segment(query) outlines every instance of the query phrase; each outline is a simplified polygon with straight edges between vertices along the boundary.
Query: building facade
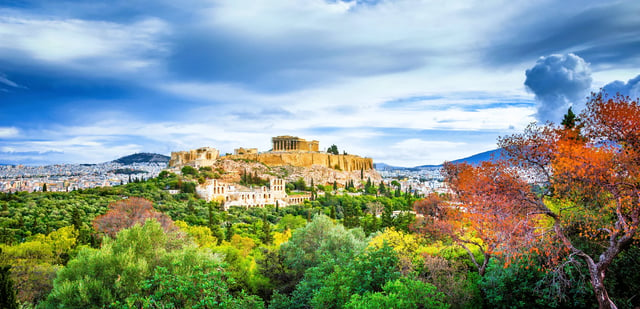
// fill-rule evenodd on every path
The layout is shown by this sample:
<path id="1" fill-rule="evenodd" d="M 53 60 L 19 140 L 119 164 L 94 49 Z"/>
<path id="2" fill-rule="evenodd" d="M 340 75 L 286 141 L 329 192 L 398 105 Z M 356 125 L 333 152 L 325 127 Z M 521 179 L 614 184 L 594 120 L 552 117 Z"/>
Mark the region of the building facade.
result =
<path id="1" fill-rule="evenodd" d="M 282 207 L 295 204 L 300 204 L 309 199 L 310 195 L 305 195 L 287 196 L 285 189 L 285 183 L 283 179 L 275 178 L 271 178 L 269 188 L 265 186 L 257 188 L 241 188 L 235 185 L 220 182 L 215 179 L 209 179 L 204 184 L 197 186 L 196 193 L 202 198 L 208 201 L 217 201 L 221 203 L 227 211 L 231 206 L 245 207 L 264 207 L 267 205 L 278 205 Z"/>

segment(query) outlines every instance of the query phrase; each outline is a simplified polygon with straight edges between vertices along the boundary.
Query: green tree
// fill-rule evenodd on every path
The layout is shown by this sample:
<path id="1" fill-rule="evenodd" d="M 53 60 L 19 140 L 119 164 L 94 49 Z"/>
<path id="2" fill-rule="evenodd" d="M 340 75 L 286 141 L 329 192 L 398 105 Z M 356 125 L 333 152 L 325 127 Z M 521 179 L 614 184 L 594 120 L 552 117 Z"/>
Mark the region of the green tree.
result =
<path id="1" fill-rule="evenodd" d="M 385 283 L 399 278 L 400 274 L 397 254 L 391 247 L 385 244 L 383 247 L 369 249 L 363 254 L 358 255 L 342 267 L 334 267 L 335 271 L 329 275 L 325 276 L 320 288 L 315 292 L 310 302 L 311 306 L 315 308 L 342 308 L 349 300 L 352 295 L 357 294 L 361 295 L 367 292 L 380 292 Z"/>
<path id="2" fill-rule="evenodd" d="M 187 274 L 196 267 L 205 267 L 209 262 L 216 261 L 216 257 L 208 251 L 199 249 L 173 234 L 166 234 L 159 223 L 154 220 L 148 220 L 143 226 L 137 225 L 131 228 L 120 231 L 117 235 L 116 239 L 106 238 L 100 249 L 82 248 L 76 258 L 70 261 L 66 267 L 59 271 L 55 280 L 53 289 L 44 304 L 43 308 L 99 308 L 113 303 L 117 301 L 121 302 L 135 294 L 144 295 L 145 290 L 140 283 L 152 278 L 157 267 L 165 267 L 171 270 L 171 274 Z"/>
<path id="3" fill-rule="evenodd" d="M 578 122 L 579 120 L 572 110 L 570 106 L 567 112 L 564 116 L 562 122 L 561 120 L 561 125 L 563 125 L 565 129 L 571 129 L 575 128 L 577 120 Z"/>
<path id="4" fill-rule="evenodd" d="M 181 169 L 182 175 L 187 176 L 185 175 L 190 175 L 195 177 L 196 176 L 198 175 L 198 170 L 197 170 L 193 167 L 186 165 L 188 166 L 185 166 Z"/>
<path id="5" fill-rule="evenodd" d="M 332 154 L 337 155 L 339 154 L 338 147 L 334 144 L 332 145 L 327 149 L 327 153 L 328 153 Z"/>
<path id="6" fill-rule="evenodd" d="M 15 292 L 13 285 L 13 281 L 10 274 L 11 265 L 4 265 L 0 264 L 0 308 L 13 309 L 17 309 L 18 305 Z M 0 247 L 0 263 L 4 260 L 2 253 L 2 249 Z"/>
<path id="7" fill-rule="evenodd" d="M 164 267 L 157 267 L 154 271 L 153 277 L 144 281 L 142 285 L 142 292 L 129 297 L 123 302 L 118 302 L 122 308 L 235 308 L 241 309 L 248 308 L 264 308 L 264 304 L 259 297 L 246 295 L 243 291 L 238 297 L 233 297 L 229 290 L 228 283 L 233 283 L 233 279 L 229 278 L 218 263 L 207 262 L 202 265 L 198 265 L 186 271 L 181 271 L 176 274 L 175 269 Z"/>
<path id="8" fill-rule="evenodd" d="M 403 309 L 422 308 L 433 308 L 444 309 L 450 307 L 444 301 L 444 294 L 438 292 L 433 285 L 418 280 L 405 277 L 399 279 L 387 282 L 384 286 L 382 292 L 368 292 L 363 295 L 357 294 L 353 295 L 345 307 L 348 309 L 368 309 L 391 308 Z"/>
<path id="9" fill-rule="evenodd" d="M 262 223 L 262 236 L 261 240 L 263 243 L 268 245 L 272 243 L 274 238 L 272 232 L 271 228 L 271 224 L 267 219 L 267 217 L 266 212 L 263 216 Z"/>

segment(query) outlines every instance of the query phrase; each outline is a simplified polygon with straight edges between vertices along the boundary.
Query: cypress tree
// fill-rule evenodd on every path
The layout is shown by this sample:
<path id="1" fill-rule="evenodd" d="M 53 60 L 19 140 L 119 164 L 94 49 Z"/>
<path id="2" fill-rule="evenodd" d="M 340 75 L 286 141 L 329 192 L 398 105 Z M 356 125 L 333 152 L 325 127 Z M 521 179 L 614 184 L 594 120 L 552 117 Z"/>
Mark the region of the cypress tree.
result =
<path id="1" fill-rule="evenodd" d="M 77 207 L 74 207 L 73 211 L 72 212 L 72 216 L 71 220 L 72 224 L 77 231 L 80 231 L 82 227 L 82 222 L 81 215 Z"/>
<path id="2" fill-rule="evenodd" d="M 10 276 L 10 265 L 2 265 L 0 268 L 0 308 L 17 309 L 18 305 L 15 292 L 13 285 L 13 281 Z M 0 258 L 2 255 L 2 250 L 0 247 Z"/>
<path id="3" fill-rule="evenodd" d="M 232 223 L 231 222 L 227 222 L 226 225 L 226 232 L 225 234 L 226 238 L 225 240 L 229 242 L 230 242 L 233 235 Z"/>
<path id="4" fill-rule="evenodd" d="M 271 225 L 269 221 L 268 222 L 266 213 L 263 215 L 262 224 L 263 222 L 262 229 L 263 236 L 261 240 L 265 244 L 271 244 L 273 241 L 273 236 L 271 233 Z"/>

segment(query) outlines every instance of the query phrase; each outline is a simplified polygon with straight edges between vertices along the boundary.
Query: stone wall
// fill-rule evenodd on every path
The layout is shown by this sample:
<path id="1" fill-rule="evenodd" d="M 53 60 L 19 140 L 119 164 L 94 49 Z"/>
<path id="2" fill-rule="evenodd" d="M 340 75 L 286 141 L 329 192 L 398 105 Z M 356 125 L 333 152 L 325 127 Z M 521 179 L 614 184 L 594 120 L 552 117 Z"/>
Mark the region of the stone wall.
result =
<path id="1" fill-rule="evenodd" d="M 324 153 L 292 153 L 284 152 L 280 153 L 272 152 L 271 153 L 253 154 L 226 156 L 225 159 L 238 159 L 255 161 L 263 163 L 269 166 L 277 166 L 288 165 L 304 167 L 309 167 L 313 165 L 318 165 L 345 171 L 350 171 L 369 170 L 373 169 L 373 162 L 371 158 L 364 158 L 354 155 L 336 155 Z"/>
<path id="2" fill-rule="evenodd" d="M 210 166 L 214 164 L 218 158 L 219 152 L 217 149 L 209 147 L 204 147 L 187 151 L 171 152 L 171 158 L 168 164 L 168 168 L 177 167 L 181 167 L 187 165 L 194 166 L 192 167 Z"/>
<path id="3" fill-rule="evenodd" d="M 254 154 L 256 154 L 258 153 L 258 149 L 256 148 L 247 148 L 239 147 L 241 148 L 234 149 L 234 155 Z"/>

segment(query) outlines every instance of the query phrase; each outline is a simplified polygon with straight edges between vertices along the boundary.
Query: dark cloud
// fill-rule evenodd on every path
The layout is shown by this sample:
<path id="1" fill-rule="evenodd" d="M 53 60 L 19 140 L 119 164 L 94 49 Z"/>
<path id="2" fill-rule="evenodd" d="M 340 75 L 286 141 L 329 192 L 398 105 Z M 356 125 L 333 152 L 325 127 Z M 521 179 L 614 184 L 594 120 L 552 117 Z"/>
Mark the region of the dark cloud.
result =
<path id="1" fill-rule="evenodd" d="M 172 38 L 172 54 L 167 60 L 167 66 L 173 75 L 182 79 L 200 81 L 231 82 L 247 85 L 264 92 L 278 92 L 298 89 L 327 82 L 335 82 L 336 79 L 349 76 L 369 76 L 407 71 L 424 66 L 425 51 L 391 46 L 336 46 L 326 34 L 312 31 L 298 34 L 292 37 L 258 41 L 228 33 L 212 31 L 212 29 L 186 28 L 177 32 L 176 37 Z"/>
<path id="2" fill-rule="evenodd" d="M 588 63 L 578 56 L 571 54 L 566 55 L 553 55 L 545 57 L 541 57 L 531 69 L 526 70 L 526 75 L 525 86 L 536 95 L 536 106 L 537 110 L 536 117 L 539 121 L 552 121 L 557 122 L 568 108 L 571 105 L 579 107 L 584 103 L 586 95 L 590 89 L 592 81 L 590 68 Z"/>
<path id="3" fill-rule="evenodd" d="M 617 80 L 606 85 L 602 89 L 602 91 L 612 96 L 613 95 L 620 94 L 624 96 L 629 96 L 633 99 L 637 99 L 640 98 L 640 74 L 634 78 L 631 79 L 625 83 L 625 82 Z"/>
<path id="4" fill-rule="evenodd" d="M 536 7 L 529 8 L 503 25 L 490 37 L 486 58 L 491 65 L 508 65 L 521 62 L 544 55 L 559 53 L 573 53 L 578 54 L 587 59 L 596 67 L 609 64 L 632 66 L 636 66 L 640 64 L 640 1 L 617 1 L 613 2 L 593 1 L 566 1 L 549 11 L 547 2 L 539 2 Z"/>

